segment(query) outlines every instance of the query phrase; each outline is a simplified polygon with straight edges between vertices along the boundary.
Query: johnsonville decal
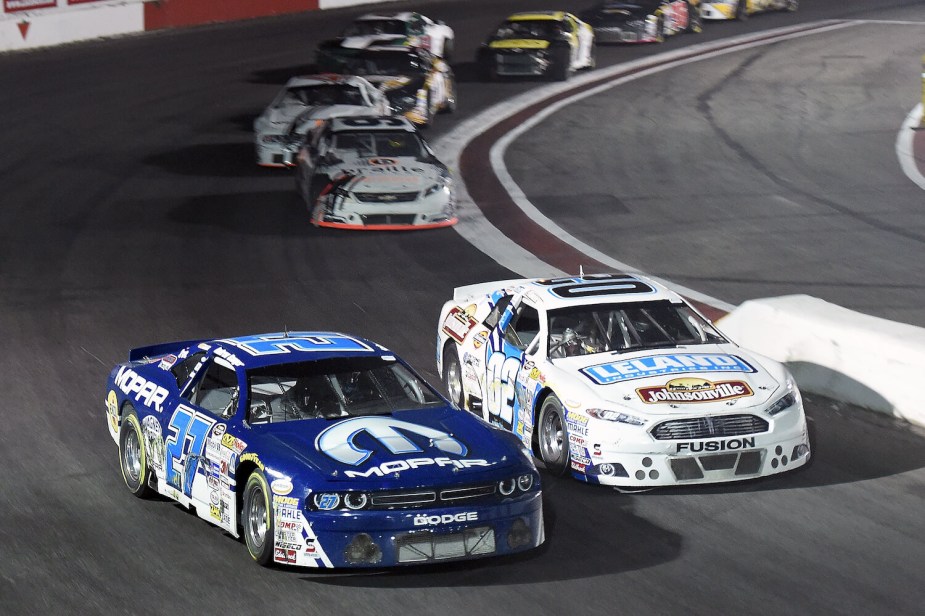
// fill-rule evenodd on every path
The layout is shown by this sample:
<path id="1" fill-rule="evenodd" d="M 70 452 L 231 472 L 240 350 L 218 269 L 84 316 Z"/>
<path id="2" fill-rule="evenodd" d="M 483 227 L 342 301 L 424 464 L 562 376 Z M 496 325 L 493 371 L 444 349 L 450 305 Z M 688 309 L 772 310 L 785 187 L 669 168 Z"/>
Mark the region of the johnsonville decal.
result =
<path id="1" fill-rule="evenodd" d="M 752 396 L 753 392 L 747 383 L 738 380 L 714 382 L 696 378 L 679 378 L 670 381 L 661 386 L 639 388 L 635 391 L 642 401 L 649 404 L 660 403 L 697 403 L 723 401 Z"/>

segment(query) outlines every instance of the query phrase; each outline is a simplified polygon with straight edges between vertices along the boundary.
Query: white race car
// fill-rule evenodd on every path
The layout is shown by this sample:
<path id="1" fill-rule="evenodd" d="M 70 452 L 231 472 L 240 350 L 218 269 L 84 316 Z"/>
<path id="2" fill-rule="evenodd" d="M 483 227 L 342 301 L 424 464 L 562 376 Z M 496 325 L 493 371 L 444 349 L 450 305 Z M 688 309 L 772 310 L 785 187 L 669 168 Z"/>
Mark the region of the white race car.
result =
<path id="1" fill-rule="evenodd" d="M 454 182 L 447 168 L 437 157 L 408 119 L 402 116 L 374 117 L 334 118 L 312 132 L 298 153 L 296 175 L 297 190 L 307 205 L 313 225 L 325 227 L 371 230 L 396 230 L 444 227 L 457 223 Z"/>
<path id="2" fill-rule="evenodd" d="M 439 20 L 435 20 L 416 12 L 381 12 L 361 15 L 345 30 L 341 38 L 335 42 L 344 48 L 363 49 L 371 46 L 394 45 L 423 48 L 438 56 L 448 60 L 452 54 L 455 37 L 453 29 Z"/>
<path id="3" fill-rule="evenodd" d="M 564 278 L 501 281 L 456 288 L 453 299 L 444 305 L 438 321 L 437 364 L 451 401 L 516 434 L 555 475 L 567 472 L 584 481 L 633 489 L 742 480 L 774 474 L 804 466 L 811 457 L 801 394 L 784 365 L 743 349 L 726 339 L 709 321 L 674 292 L 646 278 L 621 274 L 603 274 Z"/>
<path id="4" fill-rule="evenodd" d="M 766 11 L 783 10 L 792 12 L 798 10 L 799 0 L 704 0 L 701 4 L 701 15 L 703 19 L 714 20 L 729 20 L 733 19 L 744 20 L 754 13 Z"/>
<path id="5" fill-rule="evenodd" d="M 272 102 L 254 122 L 256 156 L 258 165 L 276 167 L 291 166 L 293 159 L 307 132 L 325 119 L 333 117 L 388 114 L 390 109 L 390 104 L 386 96 L 374 85 L 362 77 L 330 74 L 321 74 L 291 78 Z"/>

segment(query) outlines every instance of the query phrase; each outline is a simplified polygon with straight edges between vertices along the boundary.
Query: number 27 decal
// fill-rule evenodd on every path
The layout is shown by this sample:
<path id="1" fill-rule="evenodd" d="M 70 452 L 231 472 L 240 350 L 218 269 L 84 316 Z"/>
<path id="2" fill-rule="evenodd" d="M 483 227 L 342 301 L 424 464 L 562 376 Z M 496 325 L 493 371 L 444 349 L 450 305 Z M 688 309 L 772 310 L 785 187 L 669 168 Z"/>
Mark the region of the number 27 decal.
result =
<path id="1" fill-rule="evenodd" d="M 181 405 L 174 413 L 167 428 L 171 433 L 165 441 L 166 449 L 166 459 L 165 463 L 167 483 L 181 490 L 187 496 L 191 496 L 192 485 L 198 463 L 203 451 L 206 436 L 216 421 L 189 408 Z"/>

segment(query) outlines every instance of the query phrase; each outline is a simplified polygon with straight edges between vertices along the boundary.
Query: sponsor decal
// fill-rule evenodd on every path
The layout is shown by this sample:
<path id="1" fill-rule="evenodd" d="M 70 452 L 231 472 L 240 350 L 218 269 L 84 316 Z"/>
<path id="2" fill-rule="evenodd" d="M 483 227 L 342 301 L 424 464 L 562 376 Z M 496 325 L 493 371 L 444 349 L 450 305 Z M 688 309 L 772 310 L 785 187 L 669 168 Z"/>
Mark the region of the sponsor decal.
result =
<path id="1" fill-rule="evenodd" d="M 641 378 L 673 374 L 708 372 L 735 372 L 746 373 L 755 372 L 754 368 L 739 357 L 725 354 L 665 354 L 613 362 L 583 368 L 579 371 L 596 384 L 604 385 Z"/>
<path id="2" fill-rule="evenodd" d="M 461 344 L 473 327 L 477 326 L 477 321 L 462 309 L 458 307 L 453 307 L 449 312 L 443 323 L 443 331 L 455 340 Z"/>
<path id="3" fill-rule="evenodd" d="M 355 441 L 358 434 L 364 433 L 376 440 L 393 454 L 402 454 L 423 452 L 421 448 L 404 433 L 411 433 L 428 439 L 429 445 L 447 453 L 465 456 L 468 450 L 464 444 L 445 432 L 424 426 L 383 416 L 369 416 L 345 420 L 327 428 L 318 435 L 315 442 L 316 449 L 341 463 L 357 466 L 367 460 L 373 454 L 371 450 L 358 447 Z"/>
<path id="4" fill-rule="evenodd" d="M 488 331 L 481 331 L 476 333 L 473 339 L 472 343 L 475 349 L 479 349 L 484 345 L 488 338 Z"/>
<path id="5" fill-rule="evenodd" d="M 293 489 L 293 485 L 290 480 L 285 478 L 281 478 L 273 481 L 270 485 L 271 489 L 274 494 L 282 495 L 284 496 L 290 493 Z"/>
<path id="6" fill-rule="evenodd" d="M 212 435 L 215 437 L 219 437 L 225 434 L 226 429 L 226 425 L 222 423 L 218 423 L 213 428 Z"/>
<path id="7" fill-rule="evenodd" d="M 107 396 L 106 403 L 108 420 L 109 420 L 111 430 L 114 432 L 118 432 L 118 404 L 117 395 L 114 390 L 110 390 Z"/>
<path id="8" fill-rule="evenodd" d="M 113 383 L 131 398 L 134 393 L 134 399 L 147 407 L 159 412 L 163 411 L 162 405 L 169 395 L 167 390 L 140 376 L 132 369 L 122 366 L 118 371 Z"/>
<path id="9" fill-rule="evenodd" d="M 731 451 L 755 447 L 755 437 L 748 437 L 746 438 L 738 438 L 716 441 L 694 441 L 677 443 L 676 449 L 677 453 L 688 452 L 692 453 L 726 451 Z"/>
<path id="10" fill-rule="evenodd" d="M 601 457 L 602 455 L 602 449 L 601 444 L 593 444 L 592 447 L 591 453 L 592 457 Z"/>
<path id="11" fill-rule="evenodd" d="M 448 466 L 461 469 L 477 467 L 490 467 L 493 463 L 483 459 L 461 460 L 454 460 L 444 457 L 436 458 L 416 458 L 387 462 L 363 471 L 357 471 L 349 470 L 345 471 L 345 475 L 352 478 L 359 477 L 383 477 L 390 474 L 419 468 L 423 466 L 435 465 L 439 467 Z"/>
<path id="12" fill-rule="evenodd" d="M 210 516 L 217 520 L 221 520 L 221 509 L 213 503 L 210 507 Z"/>
<path id="13" fill-rule="evenodd" d="M 165 446 L 160 424 L 155 416 L 151 415 L 146 415 L 142 421 L 142 429 L 146 443 L 147 461 L 150 467 L 157 471 L 163 470 L 165 458 Z"/>
<path id="14" fill-rule="evenodd" d="M 228 433 L 222 434 L 221 444 L 225 447 L 239 454 L 247 447 L 246 443 L 239 439 Z"/>
<path id="15" fill-rule="evenodd" d="M 299 510 L 295 508 L 285 507 L 277 507 L 277 519 L 281 521 L 286 521 L 301 522 L 301 518 Z"/>
<path id="16" fill-rule="evenodd" d="M 295 564 L 297 559 L 296 550 L 276 547 L 274 549 L 274 561 L 277 562 L 287 564 Z"/>
<path id="17" fill-rule="evenodd" d="M 262 471 L 266 470 L 265 469 L 263 464 L 256 453 L 246 453 L 240 456 L 240 462 L 249 461 L 255 463 L 258 468 Z"/>
<path id="18" fill-rule="evenodd" d="M 583 446 L 585 444 L 585 440 L 582 436 L 573 434 L 569 434 L 569 442 L 574 444 Z"/>
<path id="19" fill-rule="evenodd" d="M 288 531 L 301 531 L 301 523 L 288 520 L 282 520 L 278 522 L 277 527 L 279 530 Z"/>
<path id="20" fill-rule="evenodd" d="M 169 370 L 175 365 L 178 360 L 177 356 L 172 354 L 164 357 L 159 361 L 158 367 L 162 370 Z"/>
<path id="21" fill-rule="evenodd" d="M 478 512 L 472 512 L 463 512 L 455 514 L 432 515 L 420 514 L 414 516 L 414 526 L 433 526 L 452 523 L 478 521 Z"/>
<path id="22" fill-rule="evenodd" d="M 397 165 L 398 160 L 391 158 L 370 158 L 367 162 L 371 165 Z"/>
<path id="23" fill-rule="evenodd" d="M 672 380 L 661 386 L 638 388 L 636 392 L 640 399 L 647 404 L 664 403 L 695 403 L 725 401 L 754 395 L 747 383 L 738 380 L 730 381 L 713 382 L 701 379 L 687 377 Z"/>
<path id="24" fill-rule="evenodd" d="M 580 413 L 571 411 L 567 411 L 566 416 L 566 420 L 569 422 L 573 422 L 577 424 L 586 425 L 589 419 L 587 416 Z"/>
<path id="25" fill-rule="evenodd" d="M 295 497 L 283 496 L 278 495 L 274 494 L 273 499 L 274 504 L 278 506 L 284 506 L 297 507 L 298 505 L 299 499 Z"/>

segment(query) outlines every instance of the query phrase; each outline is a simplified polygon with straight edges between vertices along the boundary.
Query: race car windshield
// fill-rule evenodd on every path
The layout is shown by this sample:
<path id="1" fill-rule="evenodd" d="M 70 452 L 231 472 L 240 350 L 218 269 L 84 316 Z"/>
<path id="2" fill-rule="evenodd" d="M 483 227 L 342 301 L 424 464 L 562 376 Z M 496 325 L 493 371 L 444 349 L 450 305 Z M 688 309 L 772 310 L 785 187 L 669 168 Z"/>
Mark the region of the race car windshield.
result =
<path id="1" fill-rule="evenodd" d="M 416 134 L 404 131 L 344 131 L 335 133 L 332 143 L 333 150 L 341 156 L 353 153 L 361 157 L 419 157 L 423 156 L 424 149 L 420 139 Z"/>
<path id="2" fill-rule="evenodd" d="M 307 419 L 332 419 L 345 417 L 379 415 L 445 404 L 431 387 L 400 362 L 379 357 L 371 358 L 343 358 L 276 365 L 248 371 L 249 419 L 251 424 L 270 423 Z"/>
<path id="3" fill-rule="evenodd" d="M 649 302 L 581 306 L 552 310 L 548 314 L 548 357 L 557 358 L 608 352 L 620 352 L 680 346 L 723 343 L 727 341 L 714 327 L 685 304 L 661 300 Z"/>
<path id="4" fill-rule="evenodd" d="M 493 40 L 528 39 L 539 39 L 543 40 L 555 38 L 562 33 L 562 26 L 558 21 L 550 20 L 525 20 L 521 21 L 507 22 L 500 26 L 493 36 Z"/>
<path id="5" fill-rule="evenodd" d="M 352 86 L 342 85 L 324 84 L 318 85 L 300 86 L 289 88 L 284 99 L 283 103 L 293 103 L 308 106 L 335 105 L 363 105 L 362 95 L 358 88 Z"/>
<path id="6" fill-rule="evenodd" d="M 348 27 L 344 33 L 344 37 L 360 36 L 383 35 L 404 35 L 406 32 L 406 23 L 400 20 L 360 20 Z"/>

